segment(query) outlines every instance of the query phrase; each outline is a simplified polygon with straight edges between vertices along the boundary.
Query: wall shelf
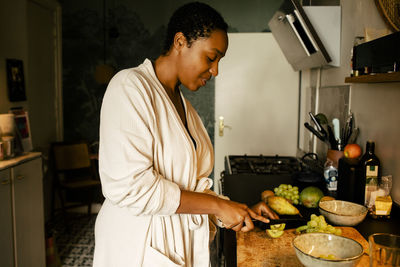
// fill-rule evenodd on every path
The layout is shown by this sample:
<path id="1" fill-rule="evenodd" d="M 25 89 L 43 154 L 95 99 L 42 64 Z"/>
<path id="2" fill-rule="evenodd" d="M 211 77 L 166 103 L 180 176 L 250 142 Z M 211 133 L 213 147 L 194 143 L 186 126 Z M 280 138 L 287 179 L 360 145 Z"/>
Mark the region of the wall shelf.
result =
<path id="1" fill-rule="evenodd" d="M 345 83 L 373 83 L 392 82 L 400 82 L 400 72 L 395 72 L 391 73 L 382 73 L 371 75 L 364 75 L 353 77 L 346 77 L 345 79 Z"/>

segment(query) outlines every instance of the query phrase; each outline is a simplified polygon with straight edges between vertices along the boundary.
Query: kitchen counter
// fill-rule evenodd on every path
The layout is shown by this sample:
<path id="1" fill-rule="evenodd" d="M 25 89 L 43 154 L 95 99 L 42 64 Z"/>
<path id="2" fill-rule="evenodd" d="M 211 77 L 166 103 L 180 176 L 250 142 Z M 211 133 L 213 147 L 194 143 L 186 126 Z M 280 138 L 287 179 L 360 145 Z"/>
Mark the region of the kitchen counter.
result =
<path id="1" fill-rule="evenodd" d="M 41 153 L 39 152 L 26 152 L 21 155 L 8 159 L 0 161 L 0 170 L 15 166 L 24 162 L 41 156 Z"/>
<path id="2" fill-rule="evenodd" d="M 264 231 L 257 228 L 251 232 L 246 234 L 244 233 L 236 233 L 231 230 L 224 230 L 224 242 L 223 247 L 225 258 L 226 266 L 257 266 L 255 265 L 244 265 L 242 259 L 243 255 L 238 255 L 239 246 L 244 246 L 248 248 L 246 250 L 240 249 L 239 253 L 245 250 L 247 254 L 253 251 L 256 252 L 259 247 L 262 247 L 261 251 L 274 246 L 273 240 L 268 238 Z M 388 219 L 375 219 L 367 216 L 365 220 L 354 228 L 359 234 L 358 239 L 363 238 L 367 243 L 368 236 L 374 233 L 390 233 L 400 235 L 400 228 L 398 227 L 400 224 L 400 206 L 394 203 L 392 208 L 391 217 Z M 306 216 L 313 213 L 319 214 L 318 209 L 308 209 L 307 214 L 302 214 Z M 252 238 L 265 240 L 261 244 L 251 240 Z M 284 234 L 294 235 L 293 229 L 289 230 Z M 286 240 L 286 246 L 291 245 L 291 243 Z M 259 265 L 258 266 L 269 266 L 267 265 Z M 284 251 L 280 250 L 280 254 Z M 283 266 L 290 266 L 284 264 Z M 294 253 L 293 247 L 292 252 Z M 347 230 L 346 234 L 348 234 Z"/>
<path id="3" fill-rule="evenodd" d="M 256 229 L 255 230 L 247 233 L 240 232 L 236 233 L 237 245 L 237 265 L 241 267 L 276 266 L 295 267 L 299 267 L 303 266 L 298 259 L 292 244 L 293 240 L 296 236 L 295 229 L 285 230 L 285 233 L 279 238 L 269 238 L 264 230 Z M 342 231 L 342 236 L 350 238 L 359 242 L 363 246 L 364 250 L 368 249 L 368 243 L 358 231 L 351 227 L 339 227 Z M 369 264 L 369 258 L 367 255 L 363 255 L 360 261 L 355 267 L 368 266 Z"/>

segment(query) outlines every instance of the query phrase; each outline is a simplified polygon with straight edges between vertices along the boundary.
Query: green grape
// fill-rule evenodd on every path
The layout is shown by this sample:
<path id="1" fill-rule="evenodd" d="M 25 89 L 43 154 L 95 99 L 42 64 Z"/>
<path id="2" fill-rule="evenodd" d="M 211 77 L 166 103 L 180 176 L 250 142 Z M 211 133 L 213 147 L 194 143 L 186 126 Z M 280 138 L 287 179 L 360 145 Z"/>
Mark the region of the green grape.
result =
<path id="1" fill-rule="evenodd" d="M 296 230 L 297 233 L 305 232 L 310 233 L 316 232 L 321 233 L 329 233 L 337 235 L 341 235 L 342 234 L 342 230 L 333 226 L 329 224 L 325 221 L 325 217 L 321 215 L 317 216 L 315 213 L 310 216 L 310 220 L 306 223 L 308 224 L 298 227 Z"/>
<path id="2" fill-rule="evenodd" d="M 293 186 L 289 184 L 280 184 L 279 186 L 274 188 L 274 191 L 277 196 L 281 196 L 293 202 L 292 203 L 296 205 L 300 203 L 299 198 L 298 186 Z M 297 200 L 296 202 L 294 201 Z"/>
<path id="3" fill-rule="evenodd" d="M 341 235 L 342 234 L 342 230 L 340 228 L 336 228 L 335 231 L 335 235 Z"/>
<path id="4" fill-rule="evenodd" d="M 328 225 L 326 229 L 325 230 L 326 232 L 331 233 L 335 233 L 335 229 L 332 225 Z"/>

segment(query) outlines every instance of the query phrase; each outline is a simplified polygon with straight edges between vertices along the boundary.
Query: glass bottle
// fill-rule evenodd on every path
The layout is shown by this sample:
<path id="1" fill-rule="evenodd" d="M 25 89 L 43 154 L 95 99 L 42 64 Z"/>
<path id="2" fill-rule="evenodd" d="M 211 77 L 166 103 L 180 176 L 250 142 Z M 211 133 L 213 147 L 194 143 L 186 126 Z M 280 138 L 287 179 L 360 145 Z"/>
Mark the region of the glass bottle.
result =
<path id="1" fill-rule="evenodd" d="M 324 176 L 326 185 L 327 193 L 330 196 L 336 197 L 337 193 L 337 188 L 338 180 L 337 182 L 338 176 L 338 170 L 333 161 L 328 158 L 324 165 Z"/>
<path id="2" fill-rule="evenodd" d="M 381 174 L 381 170 L 380 161 L 374 152 L 375 148 L 375 144 L 372 140 L 367 141 L 365 154 L 361 157 L 360 162 L 360 199 L 359 203 L 369 207 L 371 206 L 370 200 L 371 192 L 378 190 L 378 187 L 380 183 Z"/>

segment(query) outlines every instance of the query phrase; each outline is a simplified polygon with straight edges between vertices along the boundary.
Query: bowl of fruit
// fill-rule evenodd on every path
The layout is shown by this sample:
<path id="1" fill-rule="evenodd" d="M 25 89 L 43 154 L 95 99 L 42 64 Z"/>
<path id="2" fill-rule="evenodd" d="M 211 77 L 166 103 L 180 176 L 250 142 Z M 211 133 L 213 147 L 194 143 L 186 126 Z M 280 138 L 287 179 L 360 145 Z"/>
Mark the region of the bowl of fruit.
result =
<path id="1" fill-rule="evenodd" d="M 293 241 L 293 245 L 297 257 L 301 263 L 307 267 L 313 267 L 336 266 L 347 267 L 355 266 L 360 260 L 364 252 L 362 245 L 358 242 L 352 239 L 328 233 L 305 233 L 295 237 Z"/>
<path id="2" fill-rule="evenodd" d="M 339 200 L 330 200 L 324 201 L 319 203 L 319 210 L 322 215 L 326 217 L 329 222 L 335 225 L 346 226 L 354 226 L 362 222 L 365 218 L 367 214 L 368 210 L 365 206 L 351 202 L 347 201 Z"/>

